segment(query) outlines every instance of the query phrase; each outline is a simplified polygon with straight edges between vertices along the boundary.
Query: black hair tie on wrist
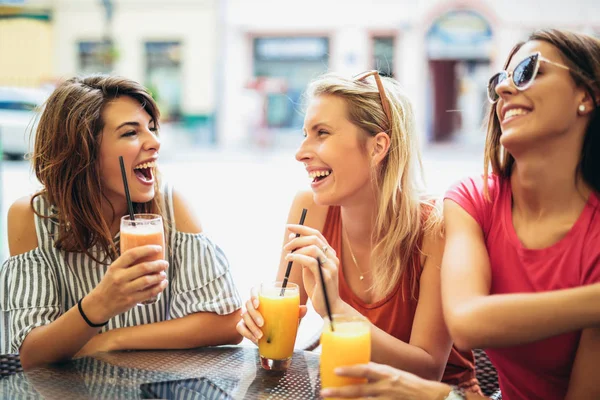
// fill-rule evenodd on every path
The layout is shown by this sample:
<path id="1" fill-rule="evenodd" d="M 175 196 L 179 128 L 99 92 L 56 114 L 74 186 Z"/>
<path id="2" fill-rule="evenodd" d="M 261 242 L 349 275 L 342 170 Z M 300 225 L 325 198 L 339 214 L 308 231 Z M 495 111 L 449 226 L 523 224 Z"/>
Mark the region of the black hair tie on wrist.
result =
<path id="1" fill-rule="evenodd" d="M 78 304 L 78 309 L 82 317 L 89 326 L 92 327 L 96 328 L 105 326 L 109 321 L 99 324 L 95 324 L 91 322 L 85 314 L 82 307 L 82 302 L 83 298 L 82 298 L 78 301 L 77 306 Z"/>

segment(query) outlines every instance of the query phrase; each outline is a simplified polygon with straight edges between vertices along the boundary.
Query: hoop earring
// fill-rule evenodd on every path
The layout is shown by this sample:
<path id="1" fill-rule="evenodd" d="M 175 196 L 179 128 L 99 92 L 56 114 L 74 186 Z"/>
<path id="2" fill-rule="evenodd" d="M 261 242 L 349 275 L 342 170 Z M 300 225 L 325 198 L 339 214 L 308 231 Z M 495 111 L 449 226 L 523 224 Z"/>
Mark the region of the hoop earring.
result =
<path id="1" fill-rule="evenodd" d="M 579 112 L 583 113 L 584 111 L 585 113 L 585 107 L 582 103 L 578 108 Z"/>

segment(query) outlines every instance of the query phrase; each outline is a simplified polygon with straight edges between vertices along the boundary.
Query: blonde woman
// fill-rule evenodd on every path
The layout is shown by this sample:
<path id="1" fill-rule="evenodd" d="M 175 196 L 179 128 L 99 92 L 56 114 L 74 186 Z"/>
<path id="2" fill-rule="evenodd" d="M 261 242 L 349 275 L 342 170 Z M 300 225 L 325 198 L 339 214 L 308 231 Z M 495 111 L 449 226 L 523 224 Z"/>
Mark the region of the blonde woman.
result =
<path id="1" fill-rule="evenodd" d="M 485 159 L 486 171 L 491 163 L 492 173 L 462 181 L 447 192 L 444 207 L 446 239 L 442 273 L 444 315 L 456 344 L 462 348 L 485 348 L 497 370 L 503 399 L 600 399 L 600 384 L 598 362 L 600 351 L 600 139 L 600 40 L 584 34 L 558 30 L 535 31 L 526 42 L 518 43 L 509 54 L 503 70 L 492 76 L 488 88 L 490 107 Z M 370 383 L 325 391 L 322 395 L 342 398 L 447 399 L 478 399 L 478 395 L 466 394 L 438 382 L 426 381 L 406 372 L 375 364 L 340 369 L 339 375 L 367 377 Z"/>
<path id="2" fill-rule="evenodd" d="M 454 349 L 442 315 L 440 280 L 440 268 L 443 245 L 441 216 L 431 200 L 427 199 L 420 190 L 420 158 L 414 130 L 414 121 L 411 104 L 396 81 L 380 77 L 375 70 L 350 79 L 335 75 L 326 75 L 312 83 L 308 90 L 309 101 L 304 124 L 304 139 L 295 159 L 304 164 L 310 178 L 312 191 L 299 193 L 292 204 L 278 278 L 283 278 L 288 261 L 294 261 L 290 281 L 300 285 L 303 305 L 310 298 L 317 312 L 324 317 L 326 312 L 319 283 L 317 260 L 321 260 L 333 313 L 362 314 L 372 322 L 372 360 L 408 370 L 420 376 L 478 390 L 471 352 L 462 354 Z M 254 294 L 247 304 L 237 330 L 255 343 L 261 336 L 262 317 L 256 310 L 258 299 Z M 305 226 L 296 225 L 303 208 L 308 209 Z"/>

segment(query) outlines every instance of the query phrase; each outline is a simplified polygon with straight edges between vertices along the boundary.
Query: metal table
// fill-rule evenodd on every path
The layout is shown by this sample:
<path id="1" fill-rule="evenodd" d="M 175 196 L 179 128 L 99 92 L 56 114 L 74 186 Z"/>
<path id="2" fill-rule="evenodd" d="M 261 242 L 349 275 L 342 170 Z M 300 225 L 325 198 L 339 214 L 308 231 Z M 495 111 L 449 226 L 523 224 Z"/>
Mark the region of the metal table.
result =
<path id="1" fill-rule="evenodd" d="M 257 349 L 253 347 L 225 346 L 176 351 L 139 351 L 104 353 L 59 364 L 37 368 L 0 380 L 0 398 L 15 399 L 23 398 L 72 399 L 99 398 L 116 399 L 143 398 L 141 389 L 148 388 L 148 383 L 179 380 L 187 378 L 201 378 L 190 382 L 182 382 L 150 388 L 158 390 L 160 398 L 191 399 L 308 399 L 319 398 L 320 385 L 319 376 L 319 355 L 309 352 L 298 351 L 294 353 L 291 368 L 284 374 L 268 372 L 260 367 Z"/>

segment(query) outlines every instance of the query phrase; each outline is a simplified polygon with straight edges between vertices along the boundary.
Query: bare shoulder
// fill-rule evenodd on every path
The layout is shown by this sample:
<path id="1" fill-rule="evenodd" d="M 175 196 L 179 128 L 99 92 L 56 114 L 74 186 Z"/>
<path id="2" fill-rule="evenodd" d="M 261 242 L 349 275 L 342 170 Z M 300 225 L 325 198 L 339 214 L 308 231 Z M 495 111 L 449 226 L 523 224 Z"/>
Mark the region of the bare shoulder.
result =
<path id="1" fill-rule="evenodd" d="M 307 213 L 304 225 L 309 226 L 320 231 L 322 231 L 329 207 L 316 204 L 314 201 L 312 191 L 308 190 L 304 191 L 301 191 L 297 193 L 292 204 L 288 218 L 288 223 L 292 224 L 296 224 L 299 222 L 303 209 L 307 209 Z"/>
<path id="2" fill-rule="evenodd" d="M 195 214 L 191 206 L 181 194 L 181 193 L 173 188 L 172 196 L 173 198 L 173 209 L 177 231 L 184 233 L 202 233 L 202 228 L 201 223 Z"/>
<path id="3" fill-rule="evenodd" d="M 15 256 L 33 250 L 38 247 L 38 241 L 35 226 L 34 211 L 31 205 L 32 196 L 25 196 L 15 201 L 9 209 L 7 221 L 9 249 L 10 256 Z"/>

